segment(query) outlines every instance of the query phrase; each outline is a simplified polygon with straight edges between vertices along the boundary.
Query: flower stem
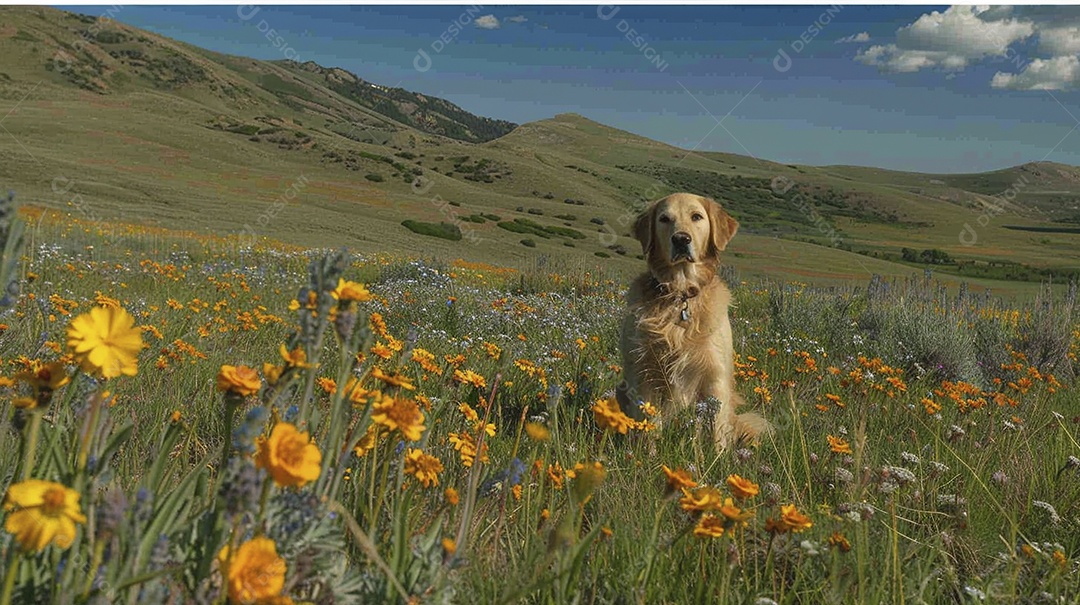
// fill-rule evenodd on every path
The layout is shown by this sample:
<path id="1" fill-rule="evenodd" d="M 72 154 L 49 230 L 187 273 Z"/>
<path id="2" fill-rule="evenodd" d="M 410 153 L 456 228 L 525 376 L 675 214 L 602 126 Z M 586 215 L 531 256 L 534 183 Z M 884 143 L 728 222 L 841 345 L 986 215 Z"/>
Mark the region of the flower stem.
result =
<path id="1" fill-rule="evenodd" d="M 646 557 L 646 562 L 643 570 L 639 577 L 639 584 L 642 590 L 642 594 L 648 595 L 647 589 L 650 585 L 649 581 L 653 568 L 659 546 L 658 544 L 660 528 L 660 523 L 665 510 L 663 507 L 659 507 L 655 515 Z"/>
<path id="2" fill-rule="evenodd" d="M 233 444 L 232 437 L 235 413 L 240 404 L 243 400 L 230 392 L 225 393 L 225 427 L 224 442 L 222 446 L 222 453 L 221 462 L 218 469 L 218 476 L 222 476 L 226 471 Z"/>
<path id="3" fill-rule="evenodd" d="M 227 555 L 223 564 L 221 567 L 223 576 L 228 577 L 228 572 L 231 567 L 237 548 L 237 537 L 236 524 L 234 521 L 228 535 L 228 539 L 226 543 L 228 548 Z M 229 596 L 229 589 L 226 581 L 226 585 L 222 587 L 217 599 L 214 601 L 214 605 L 225 605 Z M 271 480 L 268 477 L 267 481 Z"/>
<path id="4" fill-rule="evenodd" d="M 81 436 L 76 468 L 81 475 L 82 471 L 86 469 L 89 454 L 90 442 L 93 436 L 96 432 L 96 428 L 99 412 L 103 399 L 101 393 L 94 393 L 90 399 L 90 408 L 88 417 L 85 422 L 83 434 Z"/>
<path id="5" fill-rule="evenodd" d="M 268 499 L 274 482 L 274 480 L 268 473 L 265 478 L 260 496 L 258 519 L 261 523 L 265 516 Z"/>
<path id="6" fill-rule="evenodd" d="M 36 410 L 30 413 L 30 424 L 24 442 L 24 459 L 22 473 L 22 480 L 30 480 L 33 469 L 36 450 L 42 419 L 42 413 Z"/>
<path id="7" fill-rule="evenodd" d="M 608 439 L 610 430 L 605 429 L 602 433 L 598 450 L 597 459 L 601 459 L 604 453 L 605 449 Z"/>
<path id="8" fill-rule="evenodd" d="M 341 485 L 340 480 L 331 479 L 329 471 L 331 466 L 342 461 L 344 455 L 348 455 L 348 441 L 343 441 L 342 436 L 349 423 L 343 421 L 347 417 L 345 405 L 351 405 L 351 401 L 347 403 L 346 385 L 353 371 L 356 354 L 360 348 L 361 330 L 357 330 L 350 337 L 348 341 L 342 344 L 342 364 L 337 380 L 338 385 L 331 402 L 329 420 L 326 428 L 324 446 L 327 455 L 323 458 L 320 476 L 315 488 L 325 498 L 337 498 Z M 371 412 L 371 404 L 369 403 L 359 424 L 355 426 L 359 435 L 366 431 Z M 357 381 L 357 389 L 363 379 Z"/>
<path id="9" fill-rule="evenodd" d="M 500 544 L 500 539 L 501 531 L 506 517 L 505 512 L 508 500 L 510 497 L 510 490 L 504 490 L 501 500 L 498 520 L 495 531 L 493 544 Z M 521 440 L 522 433 L 527 416 L 529 406 L 525 405 L 521 413 L 518 424 L 517 431 L 511 457 L 512 460 L 517 458 Z"/>
<path id="10" fill-rule="evenodd" d="M 376 532 L 380 515 L 385 499 L 386 489 L 389 473 L 390 460 L 392 456 L 387 451 L 387 455 L 378 459 L 378 465 L 373 468 L 373 474 L 378 476 L 377 485 L 377 489 L 373 490 L 372 507 L 371 505 L 372 515 L 370 521 L 369 533 L 374 535 Z M 390 447 L 388 438 L 387 441 L 383 448 Z M 375 461 L 374 455 L 376 450 L 372 450 L 373 462 Z"/>
<path id="11" fill-rule="evenodd" d="M 97 569 L 101 563 L 103 556 L 105 544 L 105 540 L 98 540 L 94 548 L 92 559 L 84 586 L 83 597 L 85 600 L 88 596 L 92 587 L 94 578 L 97 574 Z"/>
<path id="12" fill-rule="evenodd" d="M 12 545 L 9 552 L 4 579 L 2 591 L 0 591 L 0 605 L 10 605 L 19 566 L 22 560 L 18 555 L 16 547 Z"/>
<path id="13" fill-rule="evenodd" d="M 483 459 L 485 438 L 486 434 L 483 428 L 488 422 L 498 386 L 501 381 L 501 373 L 497 373 L 494 379 L 488 400 L 486 404 L 484 418 L 478 433 L 476 458 L 469 474 L 468 481 L 468 490 L 465 495 L 463 505 L 461 509 L 461 521 L 455 539 L 459 552 L 464 552 L 468 544 L 467 539 L 469 526 L 476 501 L 478 483 L 481 470 L 484 465 Z"/>

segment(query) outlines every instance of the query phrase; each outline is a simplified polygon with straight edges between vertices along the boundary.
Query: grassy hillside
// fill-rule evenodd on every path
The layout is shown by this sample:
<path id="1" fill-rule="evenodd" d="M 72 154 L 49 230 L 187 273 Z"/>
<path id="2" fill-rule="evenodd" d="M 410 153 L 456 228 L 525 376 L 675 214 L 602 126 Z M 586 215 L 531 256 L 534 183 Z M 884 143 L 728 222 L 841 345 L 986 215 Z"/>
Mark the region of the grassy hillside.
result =
<path id="1" fill-rule="evenodd" d="M 26 204 L 65 210 L 84 220 L 135 222 L 313 246 L 348 245 L 358 249 L 499 262 L 516 267 L 556 264 L 624 274 L 640 270 L 639 245 L 628 236 L 628 223 L 643 202 L 682 189 L 717 197 L 743 225 L 727 261 L 741 273 L 811 281 L 862 280 L 873 274 L 902 277 L 931 268 L 955 285 L 963 281 L 1000 292 L 1031 293 L 1043 279 L 1064 282 L 1080 265 L 1080 236 L 1075 232 L 1076 168 L 1050 164 L 1028 165 L 984 175 L 923 175 L 862 168 L 787 166 L 724 153 L 692 153 L 568 114 L 520 126 L 475 116 L 448 102 L 401 90 L 390 90 L 339 69 L 291 61 L 268 62 L 210 52 L 124 25 L 42 7 L 0 8 L 0 101 L 8 115 L 3 124 L 18 143 L 0 148 L 0 185 L 17 190 Z M 439 237 L 441 222 L 455 226 L 461 239 Z"/>

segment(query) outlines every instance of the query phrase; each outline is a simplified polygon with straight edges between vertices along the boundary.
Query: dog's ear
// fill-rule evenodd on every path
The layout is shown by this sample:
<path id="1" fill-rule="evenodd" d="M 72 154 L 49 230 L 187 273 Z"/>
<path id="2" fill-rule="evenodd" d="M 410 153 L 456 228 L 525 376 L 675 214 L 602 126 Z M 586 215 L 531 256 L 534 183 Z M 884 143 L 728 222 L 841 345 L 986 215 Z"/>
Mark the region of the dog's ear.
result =
<path id="1" fill-rule="evenodd" d="M 652 250 L 654 239 L 654 216 L 656 205 L 652 204 L 640 213 L 633 226 L 633 235 L 641 244 L 643 253 L 647 258 Z"/>
<path id="2" fill-rule="evenodd" d="M 738 229 L 739 223 L 721 207 L 719 203 L 710 199 L 706 204 L 707 211 L 710 221 L 710 251 L 714 256 L 718 256 L 719 252 L 724 250 L 729 241 L 733 238 Z"/>

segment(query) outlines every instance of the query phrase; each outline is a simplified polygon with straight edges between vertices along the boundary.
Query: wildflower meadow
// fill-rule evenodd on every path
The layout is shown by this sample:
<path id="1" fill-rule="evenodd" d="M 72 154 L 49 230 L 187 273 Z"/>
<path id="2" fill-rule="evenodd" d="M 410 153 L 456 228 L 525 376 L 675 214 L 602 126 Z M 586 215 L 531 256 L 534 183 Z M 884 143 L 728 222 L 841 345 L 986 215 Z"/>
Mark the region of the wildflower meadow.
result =
<path id="1" fill-rule="evenodd" d="M 401 258 L 274 246 L 132 226 L 107 226 L 49 212 L 13 211 L 3 212 L 0 319 L 0 493 L 0 605 L 48 603 L 877 603 L 1076 603 L 1080 598 L 1080 325 L 1076 286 L 1049 288 L 1035 300 L 1003 301 L 985 292 L 947 290 L 928 274 L 843 288 L 742 280 L 730 274 L 739 391 L 773 426 L 772 434 L 721 453 L 700 438 L 714 402 L 704 401 L 682 417 L 662 418 L 647 404 L 643 421 L 628 419 L 611 398 L 621 374 L 617 344 L 625 277 L 580 271 L 524 271 L 449 259 Z"/>

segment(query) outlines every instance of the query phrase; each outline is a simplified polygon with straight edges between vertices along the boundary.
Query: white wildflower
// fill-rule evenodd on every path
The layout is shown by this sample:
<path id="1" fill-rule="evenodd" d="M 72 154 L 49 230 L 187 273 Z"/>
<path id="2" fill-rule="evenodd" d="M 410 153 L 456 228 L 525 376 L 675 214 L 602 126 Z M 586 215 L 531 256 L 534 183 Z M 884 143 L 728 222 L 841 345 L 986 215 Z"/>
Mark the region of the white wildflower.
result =
<path id="1" fill-rule="evenodd" d="M 810 540 L 804 540 L 800 542 L 800 548 L 809 556 L 816 556 L 820 554 L 819 545 L 814 542 Z"/>
<path id="2" fill-rule="evenodd" d="M 854 479 L 853 474 L 845 468 L 841 467 L 836 467 L 834 470 L 834 480 L 836 483 L 843 484 L 851 483 Z"/>
<path id="3" fill-rule="evenodd" d="M 944 464 L 937 461 L 933 461 L 929 463 L 932 472 L 936 474 L 942 474 L 947 472 L 950 470 L 948 466 Z"/>
<path id="4" fill-rule="evenodd" d="M 913 472 L 905 468 L 896 466 L 885 466 L 882 471 L 883 475 L 901 485 L 905 485 L 914 482 L 917 477 Z"/>
<path id="5" fill-rule="evenodd" d="M 1047 514 L 1052 525 L 1060 525 L 1061 519 L 1055 508 L 1050 504 L 1044 501 L 1036 500 L 1032 502 L 1032 506 L 1043 509 Z"/>
<path id="6" fill-rule="evenodd" d="M 973 597 L 979 600 L 986 600 L 986 593 L 979 589 L 975 587 L 969 586 L 964 586 L 964 592 Z"/>
<path id="7" fill-rule="evenodd" d="M 905 451 L 901 453 L 900 457 L 903 464 L 914 466 L 919 465 L 921 461 L 918 456 L 909 452 Z"/>

